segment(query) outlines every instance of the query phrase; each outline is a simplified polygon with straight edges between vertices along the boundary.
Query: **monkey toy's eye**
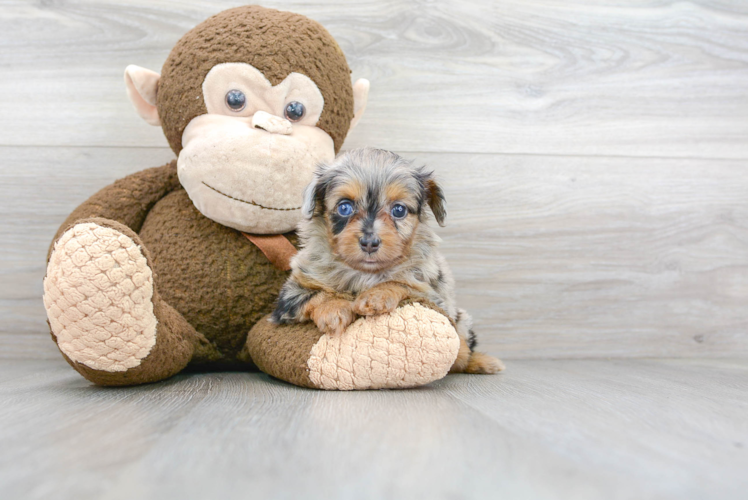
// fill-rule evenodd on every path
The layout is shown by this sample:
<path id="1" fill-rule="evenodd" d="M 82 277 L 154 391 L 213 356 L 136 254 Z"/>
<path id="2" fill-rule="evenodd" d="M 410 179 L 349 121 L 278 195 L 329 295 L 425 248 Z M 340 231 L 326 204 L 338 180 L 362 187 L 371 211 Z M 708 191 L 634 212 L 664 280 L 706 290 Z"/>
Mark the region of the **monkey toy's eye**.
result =
<path id="1" fill-rule="evenodd" d="M 346 217 L 350 216 L 353 212 L 353 206 L 351 202 L 347 201 L 342 201 L 344 202 L 339 203 L 337 207 L 337 213 L 341 216 Z"/>
<path id="2" fill-rule="evenodd" d="M 284 113 L 286 118 L 290 121 L 294 122 L 298 121 L 302 119 L 305 113 L 305 108 L 303 104 L 297 101 L 292 101 L 286 105 Z"/>
<path id="3" fill-rule="evenodd" d="M 245 108 L 246 102 L 246 97 L 244 93 L 238 90 L 230 90 L 226 95 L 226 103 L 229 108 L 233 111 L 240 111 Z"/>
<path id="4" fill-rule="evenodd" d="M 400 204 L 396 204 L 392 207 L 391 212 L 392 216 L 396 219 L 401 219 L 405 217 L 408 213 L 408 210 L 404 205 Z"/>

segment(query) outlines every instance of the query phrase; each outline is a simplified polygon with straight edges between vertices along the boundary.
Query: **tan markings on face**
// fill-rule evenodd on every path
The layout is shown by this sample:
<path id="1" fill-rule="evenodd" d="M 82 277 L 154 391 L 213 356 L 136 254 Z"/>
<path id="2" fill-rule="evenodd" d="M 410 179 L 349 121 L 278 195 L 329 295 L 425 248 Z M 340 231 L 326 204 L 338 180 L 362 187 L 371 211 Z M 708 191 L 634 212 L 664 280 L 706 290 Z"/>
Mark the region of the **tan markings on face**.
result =
<path id="1" fill-rule="evenodd" d="M 337 235 L 332 233 L 329 217 L 328 218 L 328 233 L 334 252 L 349 265 L 355 269 L 367 272 L 381 272 L 401 262 L 408 257 L 418 221 L 417 215 L 409 212 L 405 218 L 394 221 L 391 215 L 391 209 L 394 204 L 399 202 L 411 207 L 416 205 L 415 195 L 405 186 L 399 183 L 392 183 L 383 188 L 381 197 L 382 207 L 377 215 L 374 230 L 375 234 L 381 241 L 378 251 L 370 255 L 360 248 L 359 240 L 364 234 L 364 224 L 366 216 L 366 208 L 356 203 L 356 211 L 342 232 Z M 366 191 L 366 187 L 363 183 L 351 181 L 334 189 L 329 195 L 326 203 L 329 213 L 334 210 L 338 201 L 345 198 L 355 202 L 362 199 Z"/>
<path id="2" fill-rule="evenodd" d="M 403 257 L 403 253 L 407 240 L 403 239 L 403 235 L 398 231 L 389 213 L 380 213 L 377 218 L 381 223 L 378 235 L 381 240 L 380 248 L 378 252 L 380 259 L 385 262 L 393 262 Z"/>
<path id="3" fill-rule="evenodd" d="M 393 183 L 387 185 L 384 190 L 385 197 L 388 205 L 391 205 L 398 201 L 407 204 L 414 204 L 415 200 L 415 196 L 408 188 L 400 183 Z"/>
<path id="4" fill-rule="evenodd" d="M 352 216 L 344 230 L 337 235 L 333 235 L 330 224 L 328 227 L 328 234 L 331 238 L 333 250 L 336 254 L 352 267 L 357 268 L 356 265 L 366 254 L 360 249 L 359 240 L 363 232 L 363 219 L 366 216 L 359 211 Z"/>
<path id="5" fill-rule="evenodd" d="M 347 199 L 353 201 L 355 207 L 360 208 L 356 204 L 361 200 L 362 200 L 365 193 L 365 187 L 362 182 L 355 180 L 349 180 L 348 182 L 337 186 L 327 195 L 326 202 L 328 212 L 334 211 L 337 203 L 343 199 Z"/>
<path id="6" fill-rule="evenodd" d="M 394 205 L 398 203 L 402 203 L 408 207 L 413 207 L 417 206 L 417 201 L 415 192 L 400 182 L 393 182 L 384 187 L 384 192 L 386 200 L 384 210 L 382 216 L 386 217 L 386 222 L 383 226 L 391 229 L 393 233 L 391 241 L 392 245 L 399 244 L 398 250 L 401 255 L 408 255 L 418 223 L 418 216 L 409 209 L 408 214 L 405 218 L 395 221 L 391 215 L 391 210 Z M 388 246 L 385 242 L 385 237 L 381 235 L 383 249 Z"/>

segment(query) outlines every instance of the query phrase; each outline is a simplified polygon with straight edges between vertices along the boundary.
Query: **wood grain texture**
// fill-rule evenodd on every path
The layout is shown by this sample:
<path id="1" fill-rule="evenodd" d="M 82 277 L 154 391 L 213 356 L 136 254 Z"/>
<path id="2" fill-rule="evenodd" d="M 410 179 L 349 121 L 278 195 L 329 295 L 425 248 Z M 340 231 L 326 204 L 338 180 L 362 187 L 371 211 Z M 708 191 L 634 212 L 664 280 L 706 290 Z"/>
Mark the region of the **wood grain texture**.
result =
<path id="1" fill-rule="evenodd" d="M 0 147 L 0 153 L 3 158 L 0 173 L 0 274 L 0 358 L 59 357 L 59 352 L 51 341 L 42 302 L 42 282 L 46 269 L 46 253 L 56 230 L 74 208 L 98 190 L 119 178 L 142 169 L 162 165 L 173 159 L 173 153 L 165 148 L 135 148 L 123 149 L 101 148 L 59 148 L 55 147 L 27 148 Z"/>
<path id="2" fill-rule="evenodd" d="M 459 302 L 474 313 L 480 340 L 485 348 L 504 357 L 675 356 L 748 355 L 748 182 L 744 161 L 424 154 L 417 157 L 441 174 L 450 210 L 442 248 L 457 278 Z"/>
<path id="3" fill-rule="evenodd" d="M 446 228 L 440 229 L 442 248 L 456 276 L 459 303 L 474 315 L 481 348 L 505 358 L 632 356 L 748 356 L 748 181 L 742 161 L 596 158 L 522 155 L 402 154 L 434 169 L 445 188 L 449 212 Z M 117 177 L 171 160 L 170 150 L 149 148 L 5 148 L 1 149 L 9 168 L 0 172 L 0 209 L 7 217 L 0 226 L 0 310 L 4 321 L 0 322 L 0 357 L 58 357 L 57 350 L 49 339 L 41 297 L 47 247 L 58 226 L 78 203 Z"/>
<path id="4" fill-rule="evenodd" d="M 100 498 L 112 499 L 281 498 L 337 499 L 424 498 L 641 499 L 745 498 L 748 436 L 748 365 L 745 361 L 645 360 L 587 361 L 521 361 L 512 362 L 504 374 L 495 376 L 453 376 L 417 390 L 335 393 L 300 389 L 255 373 L 181 375 L 169 381 L 143 387 L 108 389 L 93 387 L 61 362 L 1 361 L 0 366 L 0 447 L 0 492 L 5 499 Z"/>
<path id="5" fill-rule="evenodd" d="M 748 489 L 748 179 L 748 4 L 737 0 L 650 0 L 352 1 L 264 0 L 264 5 L 299 12 L 321 21 L 340 42 L 356 77 L 370 78 L 372 89 L 366 115 L 344 148 L 370 145 L 392 149 L 435 169 L 447 193 L 449 216 L 442 247 L 457 278 L 459 303 L 474 314 L 482 348 L 511 361 L 500 376 L 452 376 L 418 390 L 336 393 L 302 390 L 261 374 L 227 373 L 178 376 L 161 384 L 104 390 L 90 385 L 64 363 L 49 336 L 41 299 L 45 254 L 54 231 L 75 206 L 114 179 L 173 159 L 160 130 L 143 125 L 126 99 L 121 74 L 128 63 L 159 69 L 175 40 L 209 15 L 245 1 L 102 0 L 38 2 L 0 0 L 0 449 L 0 498 L 77 498 L 325 498 L 740 499 Z M 655 357 L 682 359 L 537 360 L 520 358 Z"/>
<path id="6" fill-rule="evenodd" d="M 373 145 L 399 151 L 422 151 L 748 158 L 748 3 L 712 0 L 682 2 L 657 0 L 617 1 L 504 0 L 495 2 L 455 0 L 437 2 L 408 0 L 324 2 L 267 0 L 264 5 L 300 12 L 320 21 L 338 39 L 348 58 L 355 78 L 366 77 L 373 83 L 366 115 L 347 146 Z M 3 0 L 0 21 L 0 107 L 3 111 L 0 145 L 165 146 L 161 133 L 143 124 L 126 101 L 122 76 L 124 67 L 131 63 L 159 70 L 171 47 L 183 33 L 211 14 L 244 1 L 191 2 L 158 0 L 30 2 Z"/>

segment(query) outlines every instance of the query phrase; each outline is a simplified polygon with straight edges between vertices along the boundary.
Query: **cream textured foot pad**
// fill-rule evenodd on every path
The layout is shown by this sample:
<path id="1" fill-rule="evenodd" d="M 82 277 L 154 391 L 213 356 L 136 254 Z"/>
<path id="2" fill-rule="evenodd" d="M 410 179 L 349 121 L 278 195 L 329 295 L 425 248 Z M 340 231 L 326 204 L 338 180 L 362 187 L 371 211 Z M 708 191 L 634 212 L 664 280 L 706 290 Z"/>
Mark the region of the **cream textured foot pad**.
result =
<path id="1" fill-rule="evenodd" d="M 81 223 L 69 229 L 56 243 L 47 268 L 47 275 L 44 280 L 44 302 L 51 327 L 61 351 L 72 360 L 98 370 L 120 372 L 138 366 L 155 345 L 157 321 L 153 311 L 153 275 L 140 248 L 132 239 L 116 230 L 93 223 Z"/>
<path id="2" fill-rule="evenodd" d="M 460 343 L 457 333 L 445 316 L 419 304 L 408 304 L 389 314 L 357 320 L 340 336 L 323 335 L 313 347 L 308 364 L 310 379 L 314 384 L 323 389 L 347 390 L 362 389 L 403 388 L 419 386 L 444 377 L 448 372 L 456 358 Z"/>

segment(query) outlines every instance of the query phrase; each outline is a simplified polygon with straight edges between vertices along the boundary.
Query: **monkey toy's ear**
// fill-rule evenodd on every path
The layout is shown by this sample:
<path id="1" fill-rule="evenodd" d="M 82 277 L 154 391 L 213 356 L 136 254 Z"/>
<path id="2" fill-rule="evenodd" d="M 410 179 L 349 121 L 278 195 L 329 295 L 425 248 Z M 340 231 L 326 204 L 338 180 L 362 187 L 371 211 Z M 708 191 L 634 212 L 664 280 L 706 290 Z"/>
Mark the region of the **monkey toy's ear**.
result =
<path id="1" fill-rule="evenodd" d="M 125 70 L 124 77 L 128 96 L 135 107 L 138 114 L 148 123 L 155 126 L 160 126 L 161 124 L 156 105 L 156 99 L 160 75 L 153 71 L 134 65 L 129 65 Z"/>
<path id="2" fill-rule="evenodd" d="M 353 130 L 361 118 L 365 110 L 368 99 L 368 94 L 370 87 L 370 82 L 365 79 L 358 79 L 353 86 L 354 106 L 354 117 L 352 118 L 349 130 Z"/>

